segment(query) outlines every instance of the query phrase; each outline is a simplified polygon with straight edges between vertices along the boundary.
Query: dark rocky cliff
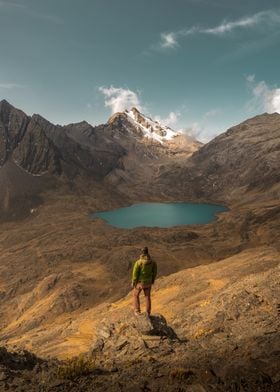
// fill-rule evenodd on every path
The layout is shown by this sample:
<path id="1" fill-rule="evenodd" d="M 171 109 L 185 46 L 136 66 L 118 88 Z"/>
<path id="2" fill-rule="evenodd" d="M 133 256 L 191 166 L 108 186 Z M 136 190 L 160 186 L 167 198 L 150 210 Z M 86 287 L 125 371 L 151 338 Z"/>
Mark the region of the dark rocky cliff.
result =
<path id="1" fill-rule="evenodd" d="M 16 147 L 21 140 L 27 128 L 27 126 L 30 120 L 23 112 L 13 107 L 5 100 L 0 102 L 0 166 L 4 165 L 13 149 Z"/>

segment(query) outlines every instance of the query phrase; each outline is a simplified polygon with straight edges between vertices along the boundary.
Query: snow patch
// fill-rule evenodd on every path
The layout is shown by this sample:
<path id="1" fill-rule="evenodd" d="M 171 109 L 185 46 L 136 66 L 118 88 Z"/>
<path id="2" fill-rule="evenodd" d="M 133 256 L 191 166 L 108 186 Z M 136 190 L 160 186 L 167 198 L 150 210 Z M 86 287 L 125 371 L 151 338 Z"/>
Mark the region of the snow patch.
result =
<path id="1" fill-rule="evenodd" d="M 128 118 L 136 127 L 140 128 L 145 138 L 146 137 L 155 140 L 162 144 L 166 141 L 169 141 L 180 134 L 180 132 L 177 132 L 166 126 L 162 125 L 157 121 L 154 121 L 148 117 L 147 117 L 140 113 L 137 109 L 133 108 L 134 109 L 124 111 Z"/>

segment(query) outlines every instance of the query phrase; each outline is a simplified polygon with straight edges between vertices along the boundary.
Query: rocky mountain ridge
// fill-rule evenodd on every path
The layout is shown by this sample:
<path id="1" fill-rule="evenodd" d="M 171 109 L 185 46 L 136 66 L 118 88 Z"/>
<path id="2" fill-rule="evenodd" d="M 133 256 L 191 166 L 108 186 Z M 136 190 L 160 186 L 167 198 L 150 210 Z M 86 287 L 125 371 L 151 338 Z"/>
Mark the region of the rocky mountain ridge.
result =
<path id="1" fill-rule="evenodd" d="M 23 166 L 31 174 L 43 174 L 50 164 L 50 170 L 52 173 L 52 157 L 67 162 L 67 157 L 64 153 L 63 148 L 67 151 L 67 144 L 70 142 L 68 138 L 72 138 L 72 143 L 76 142 L 81 148 L 86 147 L 89 151 L 97 153 L 99 147 L 94 145 L 103 143 L 103 154 L 106 154 L 106 143 L 110 146 L 109 139 L 112 138 L 116 150 L 122 143 L 119 139 L 118 135 L 113 135 L 112 132 L 118 126 L 120 131 L 127 135 L 127 130 L 131 136 L 138 136 L 138 139 L 143 138 L 152 139 L 161 144 L 167 141 L 183 135 L 168 127 L 163 126 L 140 113 L 135 107 L 122 113 L 116 113 L 109 119 L 107 124 L 93 127 L 85 121 L 77 124 L 71 124 L 64 126 L 54 125 L 36 113 L 31 117 L 10 105 L 7 101 L 3 100 L 0 104 L 1 138 L 1 154 L 0 158 L 1 166 L 5 165 L 6 160 L 11 156 L 19 166 Z M 45 153 L 48 154 L 45 158 L 45 167 L 40 168 L 40 163 L 37 168 L 32 168 L 32 163 L 36 162 L 39 157 L 42 161 Z M 24 152 L 30 156 L 31 164 L 28 168 L 20 159 Z M 41 151 L 32 150 L 28 143 L 32 143 L 33 148 L 40 147 Z M 185 137 L 190 142 L 200 144 L 193 139 Z M 77 151 L 71 151 L 73 157 Z M 120 151 L 120 158 L 124 152 Z"/>
<path id="2" fill-rule="evenodd" d="M 163 161 L 168 164 L 172 157 L 178 155 L 186 157 L 201 145 L 194 140 L 190 140 L 183 135 L 178 135 L 172 130 L 144 117 L 137 109 L 117 114 L 105 124 L 95 127 L 85 122 L 61 126 L 52 124 L 39 115 L 34 115 L 30 117 L 3 100 L 0 104 L 0 181 L 3 185 L 0 195 L 0 201 L 5 199 L 6 203 L 1 202 L 0 214 L 8 216 L 15 207 L 16 201 L 26 200 L 30 199 L 30 203 L 37 198 L 39 193 L 50 188 L 68 184 L 71 189 L 80 178 L 79 189 L 87 188 L 87 182 L 103 181 L 110 173 L 120 181 L 123 176 L 128 177 L 131 171 L 140 177 L 146 175 L 146 169 L 142 168 L 144 159 L 148 164 Z M 24 177 L 29 176 L 29 191 L 23 193 L 21 187 L 20 172 L 15 166 L 25 171 Z M 44 176 L 44 181 L 39 181 L 33 177 Z M 157 171 L 150 165 L 150 175 Z M 10 183 L 10 191 L 4 191 L 6 185 Z M 143 126 L 149 124 L 149 131 Z M 20 204 L 23 211 L 25 204 Z M 170 142 L 174 138 L 179 140 Z M 6 164 L 10 170 L 5 169 Z M 16 175 L 10 175 L 14 171 Z M 17 181 L 12 180 L 16 177 Z M 116 182 L 116 178 L 112 181 Z"/>
<path id="3" fill-rule="evenodd" d="M 0 163 L 0 183 L 3 184 L 0 194 L 2 218 L 10 215 L 18 201 L 23 212 L 26 204 L 35 206 L 44 199 L 40 196 L 45 190 L 64 187 L 66 192 L 74 190 L 79 182 L 79 192 L 103 185 L 104 191 L 112 189 L 128 204 L 134 201 L 154 199 L 159 191 L 167 199 L 210 200 L 216 202 L 226 202 L 233 198 L 239 198 L 240 194 L 253 192 L 266 188 L 275 193 L 279 182 L 280 128 L 280 115 L 276 113 L 260 115 L 230 129 L 204 146 L 189 137 L 175 132 L 144 116 L 135 108 L 112 116 L 106 124 L 94 127 L 85 122 L 61 127 L 50 123 L 39 115 L 27 116 L 21 111 L 12 107 L 7 101 L 1 101 L 0 106 Z M 30 174 L 28 190 L 23 192 L 24 187 L 19 170 L 13 166 L 23 169 L 25 180 Z M 44 180 L 37 180 L 35 176 L 43 176 Z M 29 213 L 27 209 L 22 215 L 26 216 Z"/>
<path id="4" fill-rule="evenodd" d="M 138 135 L 143 136 L 149 139 L 153 139 L 161 143 L 172 139 L 181 135 L 181 132 L 175 132 L 169 127 L 162 125 L 157 121 L 153 121 L 152 119 L 141 114 L 137 108 L 134 107 L 130 110 L 126 110 L 122 113 L 115 113 L 108 121 L 109 124 L 124 122 L 130 122 L 137 131 Z"/>

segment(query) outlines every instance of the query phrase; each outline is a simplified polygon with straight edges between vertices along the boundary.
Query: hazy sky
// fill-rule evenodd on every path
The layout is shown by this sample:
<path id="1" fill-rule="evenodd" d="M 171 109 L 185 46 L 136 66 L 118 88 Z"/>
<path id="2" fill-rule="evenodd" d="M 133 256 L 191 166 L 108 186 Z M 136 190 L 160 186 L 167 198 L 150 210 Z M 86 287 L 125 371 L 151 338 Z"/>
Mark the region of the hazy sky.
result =
<path id="1" fill-rule="evenodd" d="M 259 113 L 280 111 L 280 0 L 89 0 L 0 0 L 0 99 L 4 98 L 29 114 L 39 113 L 54 123 L 67 123 L 85 120 L 93 124 L 106 122 L 111 113 L 132 106 L 138 106 L 143 112 L 163 121 L 175 129 L 187 129 L 204 141 L 249 117 Z"/>

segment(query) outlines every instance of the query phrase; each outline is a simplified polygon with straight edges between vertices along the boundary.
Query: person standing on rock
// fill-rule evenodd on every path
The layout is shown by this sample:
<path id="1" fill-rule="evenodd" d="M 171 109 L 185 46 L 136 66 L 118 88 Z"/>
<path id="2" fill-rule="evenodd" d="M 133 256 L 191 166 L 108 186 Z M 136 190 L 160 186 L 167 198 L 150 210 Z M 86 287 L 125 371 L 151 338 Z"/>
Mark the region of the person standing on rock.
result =
<path id="1" fill-rule="evenodd" d="M 156 262 L 152 260 L 147 247 L 144 247 L 141 252 L 140 258 L 135 262 L 132 275 L 132 282 L 134 301 L 134 309 L 135 315 L 141 314 L 140 305 L 140 294 L 143 289 L 146 303 L 146 311 L 149 316 L 151 312 L 151 291 L 152 285 L 155 281 L 157 273 L 157 266 Z"/>

